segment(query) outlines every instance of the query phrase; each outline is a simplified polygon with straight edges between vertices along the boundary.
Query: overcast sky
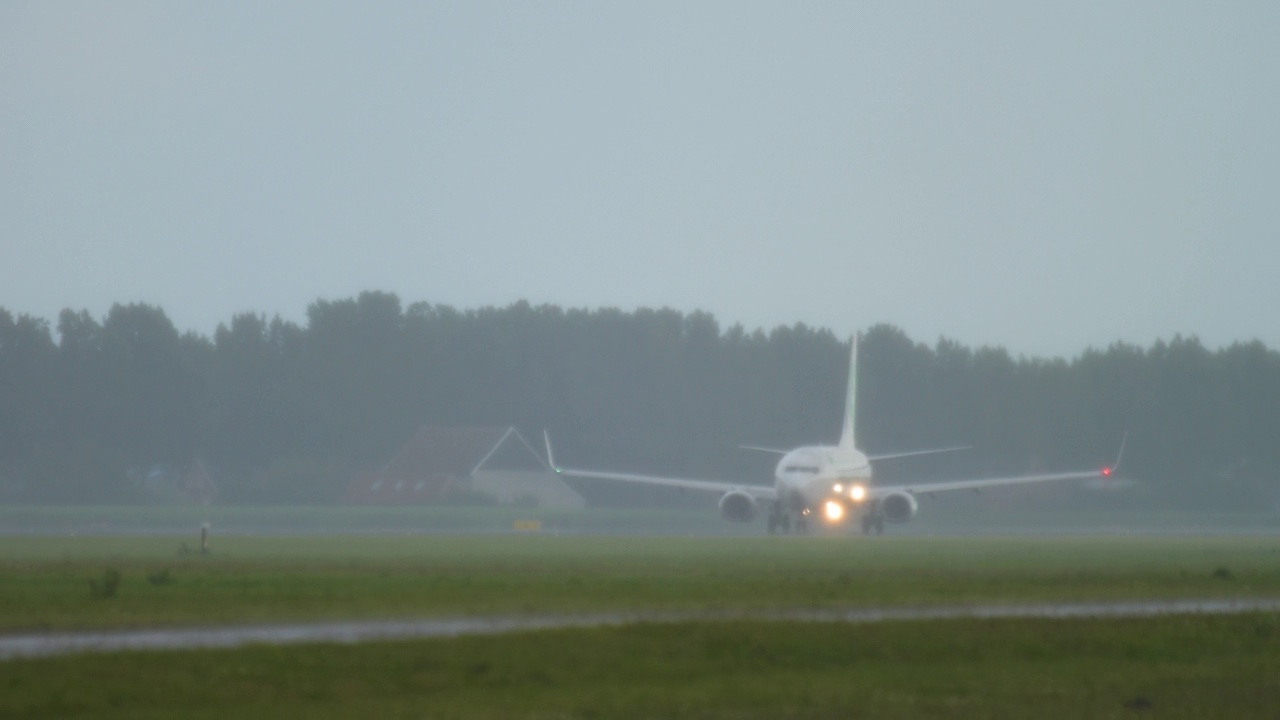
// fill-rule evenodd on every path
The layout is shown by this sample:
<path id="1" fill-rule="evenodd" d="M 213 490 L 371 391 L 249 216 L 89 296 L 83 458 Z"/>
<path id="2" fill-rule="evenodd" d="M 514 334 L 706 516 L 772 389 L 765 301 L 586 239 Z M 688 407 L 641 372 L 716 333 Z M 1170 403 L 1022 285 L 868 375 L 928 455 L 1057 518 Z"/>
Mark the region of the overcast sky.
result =
<path id="1" fill-rule="evenodd" d="M 307 304 L 375 289 L 463 308 L 511 303 L 701 309 L 751 328 L 801 322 L 845 334 L 885 321 L 930 344 L 940 336 L 1035 355 L 1074 355 L 1086 347 L 1195 334 L 1211 347 L 1257 338 L 1280 349 L 1280 3 L 1146 2 L 611 3 L 0 2 L 0 308 L 50 319 L 66 306 L 102 316 L 114 301 L 161 305 L 180 328 L 207 333 L 239 311 L 304 319 Z"/>

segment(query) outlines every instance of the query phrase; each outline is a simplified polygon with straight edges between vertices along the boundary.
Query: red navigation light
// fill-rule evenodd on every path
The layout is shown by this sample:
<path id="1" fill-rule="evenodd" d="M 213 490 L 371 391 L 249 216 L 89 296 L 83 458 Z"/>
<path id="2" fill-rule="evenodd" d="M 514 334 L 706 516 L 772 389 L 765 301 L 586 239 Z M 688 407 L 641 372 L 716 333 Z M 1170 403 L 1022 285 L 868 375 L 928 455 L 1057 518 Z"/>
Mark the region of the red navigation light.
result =
<path id="1" fill-rule="evenodd" d="M 1109 467 L 1104 467 L 1100 473 L 1105 477 L 1109 477 L 1112 473 L 1112 469 Z"/>

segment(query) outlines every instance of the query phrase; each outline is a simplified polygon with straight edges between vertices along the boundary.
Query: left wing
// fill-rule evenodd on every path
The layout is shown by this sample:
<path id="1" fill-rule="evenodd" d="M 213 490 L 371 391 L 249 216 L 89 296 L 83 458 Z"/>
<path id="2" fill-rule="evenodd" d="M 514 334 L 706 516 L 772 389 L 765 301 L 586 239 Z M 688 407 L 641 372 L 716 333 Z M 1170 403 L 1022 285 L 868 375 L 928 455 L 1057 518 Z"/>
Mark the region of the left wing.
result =
<path id="1" fill-rule="evenodd" d="M 1058 481 L 1095 479 L 1110 480 L 1119 468 L 1127 441 L 1127 432 L 1122 440 L 1115 462 L 1098 470 L 1029 475 L 1000 478 L 991 478 L 883 486 L 875 486 L 869 489 L 870 499 L 877 499 L 891 494 L 903 492 L 914 494 L 923 493 L 927 494 L 970 489 L 978 490 L 983 488 Z"/>
<path id="2" fill-rule="evenodd" d="M 869 489 L 870 499 L 876 499 L 895 493 L 926 494 L 962 490 L 1069 480 L 1081 480 L 1095 478 L 1105 478 L 1110 476 L 1109 468 L 1104 470 L 1031 475 L 1001 478 L 993 478 L 897 485 L 891 486 L 874 486 Z"/>

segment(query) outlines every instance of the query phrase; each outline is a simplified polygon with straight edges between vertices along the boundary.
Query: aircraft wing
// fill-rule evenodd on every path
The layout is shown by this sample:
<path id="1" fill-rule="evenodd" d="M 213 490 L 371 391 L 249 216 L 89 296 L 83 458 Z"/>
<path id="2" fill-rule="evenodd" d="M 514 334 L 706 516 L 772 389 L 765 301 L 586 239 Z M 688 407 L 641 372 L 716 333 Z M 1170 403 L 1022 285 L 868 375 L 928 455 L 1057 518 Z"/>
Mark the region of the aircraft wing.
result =
<path id="1" fill-rule="evenodd" d="M 924 482 L 916 484 L 904 484 L 889 486 L 874 486 L 868 490 L 872 500 L 895 493 L 906 492 L 916 495 L 963 490 L 979 490 L 983 488 L 1070 480 L 1103 479 L 1110 476 L 1109 468 L 1101 470 L 1030 475 L 1011 477 L 935 482 Z"/>
<path id="2" fill-rule="evenodd" d="M 777 492 L 774 487 L 750 484 L 738 484 L 720 481 L 674 478 L 634 474 L 564 468 L 554 467 L 555 472 L 561 476 L 594 480 L 605 480 L 635 483 L 717 493 L 738 492 L 745 493 L 758 500 L 777 500 Z"/>
<path id="3" fill-rule="evenodd" d="M 742 492 L 757 500 L 778 500 L 776 488 L 770 486 L 747 484 L 738 484 L 720 481 L 663 477 L 637 474 L 564 468 L 556 465 L 549 435 L 544 429 L 544 439 L 547 455 L 547 467 L 562 476 L 592 480 L 617 481 L 715 493 Z"/>
<path id="4" fill-rule="evenodd" d="M 893 485 L 895 486 L 875 486 L 869 489 L 870 499 L 877 499 L 894 493 L 905 492 L 915 495 L 922 493 L 927 494 L 971 489 L 979 490 L 984 488 L 1070 480 L 1111 480 L 1120 466 L 1127 441 L 1127 431 L 1122 439 L 1117 456 L 1113 464 L 1097 470 L 1028 475 L 1000 478 L 991 478 Z"/>

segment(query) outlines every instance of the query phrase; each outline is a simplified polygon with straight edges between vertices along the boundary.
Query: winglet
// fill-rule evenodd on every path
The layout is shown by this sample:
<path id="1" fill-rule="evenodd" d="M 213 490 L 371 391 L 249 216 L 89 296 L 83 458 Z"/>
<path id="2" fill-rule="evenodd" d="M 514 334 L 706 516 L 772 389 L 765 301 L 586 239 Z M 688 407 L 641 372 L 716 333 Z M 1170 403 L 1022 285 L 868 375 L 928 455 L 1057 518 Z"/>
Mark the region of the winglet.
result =
<path id="1" fill-rule="evenodd" d="M 1121 445 L 1114 464 L 1104 467 L 1101 471 L 1101 476 L 1105 478 L 1111 477 L 1119 468 L 1123 457 L 1123 453 L 1127 442 L 1127 430 L 1122 438 Z"/>
<path id="2" fill-rule="evenodd" d="M 1127 440 L 1128 431 L 1126 431 L 1122 437 L 1122 441 L 1115 462 L 1111 468 L 1113 472 L 1118 471 L 1121 463 Z"/>
<path id="3" fill-rule="evenodd" d="M 550 439 L 548 431 L 544 428 L 543 432 L 547 458 L 548 467 L 555 473 L 561 473 L 562 471 L 555 463 Z"/>
<path id="4" fill-rule="evenodd" d="M 856 332 L 851 338 L 851 345 L 849 369 L 846 394 L 844 421 L 839 445 L 841 448 L 852 449 L 856 448 L 855 425 L 858 340 Z"/>

